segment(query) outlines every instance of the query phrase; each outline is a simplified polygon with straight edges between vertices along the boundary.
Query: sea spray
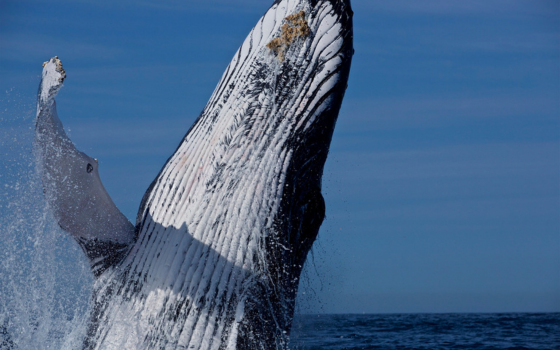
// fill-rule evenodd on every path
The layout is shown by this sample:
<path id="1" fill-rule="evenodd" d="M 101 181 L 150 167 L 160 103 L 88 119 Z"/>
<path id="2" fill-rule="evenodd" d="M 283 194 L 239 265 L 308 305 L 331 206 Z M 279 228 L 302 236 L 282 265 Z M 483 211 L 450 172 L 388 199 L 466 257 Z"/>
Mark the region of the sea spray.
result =
<path id="1" fill-rule="evenodd" d="M 37 163 L 33 150 L 35 107 L 33 99 L 8 91 L 0 100 L 0 307 L 0 348 L 29 349 L 75 349 L 81 346 L 88 318 L 92 279 L 90 269 L 78 245 L 59 228 L 49 211 L 43 195 L 41 180 L 36 170 Z"/>

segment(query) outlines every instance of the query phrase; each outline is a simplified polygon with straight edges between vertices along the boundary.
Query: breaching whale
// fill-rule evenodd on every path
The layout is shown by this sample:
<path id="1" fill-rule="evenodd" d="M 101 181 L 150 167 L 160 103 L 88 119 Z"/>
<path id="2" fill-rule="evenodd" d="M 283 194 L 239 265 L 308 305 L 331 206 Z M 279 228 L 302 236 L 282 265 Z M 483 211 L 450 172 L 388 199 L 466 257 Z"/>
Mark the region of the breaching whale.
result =
<path id="1" fill-rule="evenodd" d="M 277 0 L 258 22 L 234 56 L 203 111 L 145 193 L 134 225 L 119 211 L 102 185 L 96 160 L 77 150 L 65 133 L 56 111 L 55 98 L 67 76 L 57 56 L 45 62 L 38 96 L 35 142 L 44 191 L 50 210 L 62 229 L 72 235 L 86 254 L 95 277 L 91 317 L 83 349 L 287 349 L 300 272 L 324 218 L 325 205 L 321 192 L 321 178 L 334 128 L 346 87 L 353 53 L 352 12 L 349 0 Z"/>

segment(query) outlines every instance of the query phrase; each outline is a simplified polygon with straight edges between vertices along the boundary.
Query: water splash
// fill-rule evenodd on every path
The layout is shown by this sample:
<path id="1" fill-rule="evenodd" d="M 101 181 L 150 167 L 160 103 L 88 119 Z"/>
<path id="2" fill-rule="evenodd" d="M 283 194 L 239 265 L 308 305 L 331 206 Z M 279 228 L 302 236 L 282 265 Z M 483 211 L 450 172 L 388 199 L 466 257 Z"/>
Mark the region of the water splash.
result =
<path id="1" fill-rule="evenodd" d="M 92 279 L 90 269 L 80 248 L 60 228 L 50 213 L 43 197 L 41 180 L 36 170 L 36 159 L 33 150 L 35 107 L 33 99 L 8 91 L 0 101 L 0 276 L 0 348 L 29 349 L 75 349 L 80 347 L 85 333 L 88 318 Z"/>

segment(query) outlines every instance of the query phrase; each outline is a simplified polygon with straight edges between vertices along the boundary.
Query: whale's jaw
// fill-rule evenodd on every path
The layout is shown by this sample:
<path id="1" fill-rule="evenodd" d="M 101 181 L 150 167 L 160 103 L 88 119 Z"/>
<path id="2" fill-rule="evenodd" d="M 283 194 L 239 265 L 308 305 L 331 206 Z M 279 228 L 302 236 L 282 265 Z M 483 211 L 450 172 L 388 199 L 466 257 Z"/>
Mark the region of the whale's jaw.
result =
<path id="1" fill-rule="evenodd" d="M 93 349 L 286 349 L 301 270 L 324 218 L 325 206 L 321 191 L 321 179 L 332 135 L 346 86 L 352 57 L 352 11 L 348 0 L 277 0 L 257 24 L 235 55 L 202 113 L 147 191 L 140 206 L 135 229 L 115 207 L 101 184 L 93 159 L 76 150 L 65 134 L 57 131 L 60 126 L 54 107 L 54 97 L 62 82 L 55 60 L 46 66 L 47 77 L 41 85 L 39 109 L 37 142 L 46 161 L 43 173 L 45 191 L 59 224 L 76 238 L 88 256 L 96 277 L 93 313 L 84 348 Z M 76 203 L 88 203 L 88 210 L 68 211 Z M 65 179 L 72 178 L 72 187 Z"/>

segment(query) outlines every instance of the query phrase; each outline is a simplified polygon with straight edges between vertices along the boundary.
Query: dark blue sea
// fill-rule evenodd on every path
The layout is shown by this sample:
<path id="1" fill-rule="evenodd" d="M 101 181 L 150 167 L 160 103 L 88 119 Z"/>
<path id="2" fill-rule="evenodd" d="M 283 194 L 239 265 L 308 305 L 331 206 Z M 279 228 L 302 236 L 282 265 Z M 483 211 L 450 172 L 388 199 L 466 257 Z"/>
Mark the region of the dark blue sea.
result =
<path id="1" fill-rule="evenodd" d="M 434 349 L 484 349 L 533 350 L 560 349 L 560 313 L 509 313 L 505 314 L 409 314 L 337 315 L 299 315 L 295 320 L 292 333 L 292 350 L 341 350 L 376 349 L 391 350 Z"/>

